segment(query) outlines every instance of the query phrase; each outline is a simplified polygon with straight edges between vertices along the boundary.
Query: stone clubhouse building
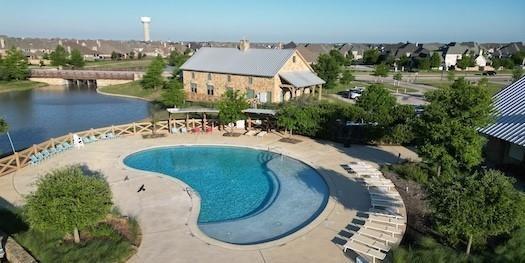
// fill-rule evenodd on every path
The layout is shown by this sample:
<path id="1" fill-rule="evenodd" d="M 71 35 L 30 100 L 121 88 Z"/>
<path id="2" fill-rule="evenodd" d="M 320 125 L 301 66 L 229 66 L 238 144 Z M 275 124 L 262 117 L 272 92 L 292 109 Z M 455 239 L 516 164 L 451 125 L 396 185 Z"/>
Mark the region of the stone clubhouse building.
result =
<path id="1" fill-rule="evenodd" d="M 238 48 L 220 48 L 204 47 L 199 49 L 181 68 L 183 72 L 183 81 L 187 101 L 214 101 L 219 99 L 228 89 L 239 90 L 253 103 L 279 103 L 304 94 L 321 94 L 324 81 L 318 77 L 300 53 L 295 49 L 251 49 L 248 40 L 241 40 Z"/>

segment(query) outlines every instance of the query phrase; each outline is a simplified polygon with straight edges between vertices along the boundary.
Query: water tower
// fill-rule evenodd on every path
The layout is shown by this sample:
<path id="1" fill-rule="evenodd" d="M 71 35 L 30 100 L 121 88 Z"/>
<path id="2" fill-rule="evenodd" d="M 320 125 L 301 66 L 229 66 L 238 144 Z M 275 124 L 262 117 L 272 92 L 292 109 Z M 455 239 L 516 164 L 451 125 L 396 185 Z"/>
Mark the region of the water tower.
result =
<path id="1" fill-rule="evenodd" d="M 145 42 L 149 42 L 150 40 L 150 35 L 149 26 L 151 22 L 151 18 L 149 17 L 142 17 L 140 18 L 143 25 L 144 35 L 144 40 Z"/>

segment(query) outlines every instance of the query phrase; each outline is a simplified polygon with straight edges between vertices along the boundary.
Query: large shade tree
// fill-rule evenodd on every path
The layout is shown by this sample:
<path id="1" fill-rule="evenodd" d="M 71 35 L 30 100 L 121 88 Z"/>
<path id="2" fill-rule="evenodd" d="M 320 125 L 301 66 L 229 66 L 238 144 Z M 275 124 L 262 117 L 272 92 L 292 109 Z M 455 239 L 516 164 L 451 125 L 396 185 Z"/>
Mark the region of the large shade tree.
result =
<path id="1" fill-rule="evenodd" d="M 218 103 L 219 113 L 219 119 L 223 125 L 234 123 L 238 120 L 244 120 L 247 116 L 242 112 L 250 106 L 246 99 L 244 95 L 237 90 L 228 89 L 221 97 Z M 230 134 L 233 134 L 233 125 L 231 125 Z"/>
<path id="2" fill-rule="evenodd" d="M 101 175 L 86 175 L 80 167 L 65 167 L 51 172 L 40 179 L 37 183 L 36 191 L 30 194 L 27 198 L 25 208 L 25 213 L 30 226 L 41 231 L 51 230 L 60 232 L 64 234 L 72 232 L 76 243 L 80 242 L 79 229 L 94 225 L 104 218 L 109 212 L 112 205 L 110 188 L 108 184 Z"/>
<path id="3" fill-rule="evenodd" d="M 185 102 L 185 95 L 182 82 L 180 80 L 173 78 L 167 84 L 165 89 L 162 94 L 161 99 L 162 104 L 167 107 L 180 106 L 184 104 Z"/>
<path id="4" fill-rule="evenodd" d="M 13 47 L 8 50 L 4 59 L 0 59 L 0 80 L 5 80 L 9 81 L 14 80 L 20 80 L 27 79 L 29 75 L 29 71 L 27 61 L 27 59 L 21 51 Z"/>
<path id="5" fill-rule="evenodd" d="M 145 89 L 156 89 L 161 88 L 165 85 L 165 80 L 162 74 L 164 70 L 165 66 L 164 60 L 159 56 L 157 56 L 149 65 L 146 72 L 143 77 L 141 84 Z"/>
<path id="6" fill-rule="evenodd" d="M 51 65 L 54 66 L 66 66 L 68 62 L 68 58 L 69 54 L 68 53 L 62 45 L 57 45 L 57 46 L 53 52 L 52 51 L 50 55 Z"/>
<path id="7" fill-rule="evenodd" d="M 284 128 L 286 133 L 287 133 L 291 136 L 294 130 L 300 130 L 302 134 L 311 136 L 315 135 L 320 128 L 322 105 L 317 103 L 311 104 L 307 101 L 302 101 L 292 101 L 287 103 L 280 107 L 277 113 L 277 122 L 278 126 Z"/>
<path id="8" fill-rule="evenodd" d="M 325 87 L 329 89 L 334 88 L 338 79 L 339 75 L 341 71 L 341 66 L 336 59 L 332 56 L 328 54 L 323 54 L 319 56 L 318 61 L 313 67 L 316 72 L 321 79 L 325 80 Z"/>
<path id="9" fill-rule="evenodd" d="M 524 223 L 525 201 L 522 193 L 518 192 L 513 185 L 514 180 L 495 170 L 477 172 L 472 175 L 462 175 L 434 180 L 428 189 L 428 197 L 433 219 L 437 230 L 453 244 L 463 240 L 467 240 L 466 254 L 470 253 L 472 244 L 482 244 L 489 237 L 496 236 L 504 233 L 508 233 Z"/>
<path id="10" fill-rule="evenodd" d="M 420 156 L 427 162 L 435 165 L 440 171 L 442 167 L 448 171 L 458 169 L 467 170 L 479 164 L 482 159 L 482 150 L 485 140 L 478 132 L 478 128 L 487 126 L 492 120 L 491 97 L 487 90 L 475 85 L 471 85 L 461 77 L 450 86 L 435 90 L 427 93 L 426 98 L 430 103 L 417 121 L 415 130 L 419 141 L 417 149 Z"/>
<path id="11" fill-rule="evenodd" d="M 78 49 L 74 49 L 71 53 L 69 61 L 69 63 L 72 67 L 77 69 L 82 68 L 84 67 L 85 63 L 84 59 L 81 53 Z"/>

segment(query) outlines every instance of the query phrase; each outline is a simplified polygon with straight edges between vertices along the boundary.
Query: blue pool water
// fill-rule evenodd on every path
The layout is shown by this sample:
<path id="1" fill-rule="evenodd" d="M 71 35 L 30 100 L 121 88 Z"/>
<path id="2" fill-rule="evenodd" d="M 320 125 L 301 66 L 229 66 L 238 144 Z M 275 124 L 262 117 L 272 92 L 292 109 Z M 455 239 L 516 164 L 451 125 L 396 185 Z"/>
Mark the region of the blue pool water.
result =
<path id="1" fill-rule="evenodd" d="M 129 155 L 123 160 L 127 166 L 137 169 L 160 173 L 179 179 L 197 191 L 201 198 L 201 208 L 198 220 L 199 228 L 207 235 L 218 240 L 235 244 L 255 244 L 276 240 L 292 233 L 305 226 L 319 215 L 327 203 L 329 192 L 325 181 L 313 168 L 297 160 L 271 152 L 239 147 L 217 146 L 176 146 L 150 149 Z"/>

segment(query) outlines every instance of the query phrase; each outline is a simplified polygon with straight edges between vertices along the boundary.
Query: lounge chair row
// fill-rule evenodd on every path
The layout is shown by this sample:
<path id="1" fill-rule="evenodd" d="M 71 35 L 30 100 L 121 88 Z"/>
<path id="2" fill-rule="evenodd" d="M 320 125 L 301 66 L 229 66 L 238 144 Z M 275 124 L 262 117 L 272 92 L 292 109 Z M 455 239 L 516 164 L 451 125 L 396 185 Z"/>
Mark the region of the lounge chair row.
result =
<path id="1" fill-rule="evenodd" d="M 210 133 L 213 131 L 212 127 L 207 127 L 203 128 L 199 127 L 192 128 L 188 130 L 186 127 L 182 127 L 180 128 L 172 128 L 171 131 L 172 134 L 185 134 L 189 132 L 190 132 L 195 134 L 204 132 L 209 133 Z"/>
<path id="2" fill-rule="evenodd" d="M 36 165 L 54 155 L 65 151 L 73 147 L 72 146 L 71 144 L 67 142 L 63 142 L 63 143 L 56 145 L 55 146 L 48 149 L 45 149 L 29 156 L 29 161 L 30 165 Z"/>

